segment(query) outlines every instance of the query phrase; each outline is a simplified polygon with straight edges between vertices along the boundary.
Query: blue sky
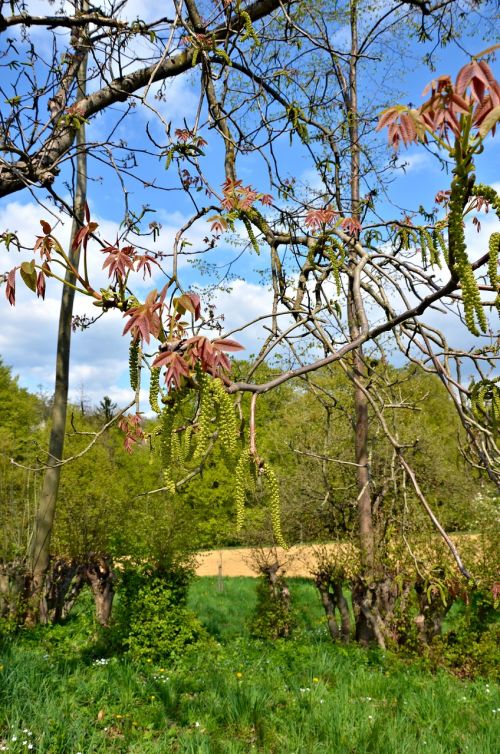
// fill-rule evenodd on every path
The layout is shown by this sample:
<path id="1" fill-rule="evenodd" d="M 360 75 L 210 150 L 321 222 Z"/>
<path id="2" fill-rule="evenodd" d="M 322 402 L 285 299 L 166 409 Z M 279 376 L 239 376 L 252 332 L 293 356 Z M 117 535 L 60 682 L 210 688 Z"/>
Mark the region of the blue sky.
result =
<path id="1" fill-rule="evenodd" d="M 52 391 L 58 308 L 58 286 L 49 284 L 46 302 L 36 300 L 30 292 L 19 287 L 17 307 L 10 309 L 2 290 L 0 294 L 0 355 L 19 377 L 20 383 L 33 390 L 39 386 L 48 392 Z M 71 367 L 71 397 L 77 401 L 82 393 L 94 405 L 105 393 L 123 405 L 130 397 L 127 375 L 128 341 L 120 336 L 124 320 L 115 312 L 104 317 L 90 329 L 74 334 Z M 233 268 L 232 292 L 223 291 L 216 294 L 214 302 L 224 314 L 224 327 L 228 332 L 266 311 L 270 298 L 267 288 L 261 285 L 258 270 L 266 266 L 265 250 L 259 258 L 238 246 L 234 238 L 223 237 L 217 251 L 210 260 L 224 269 L 232 260 L 239 259 Z M 388 200 L 382 208 L 391 217 L 397 217 L 396 207 L 414 209 L 420 204 L 431 208 L 436 191 L 447 186 L 449 179 L 441 170 L 439 162 L 421 147 L 400 152 L 399 165 L 406 163 L 405 169 L 395 170 L 390 190 L 392 205 Z M 403 94 L 401 101 L 420 105 L 423 87 L 434 75 L 449 73 L 454 76 L 468 58 L 455 44 L 436 51 L 436 74 L 414 60 L 424 52 L 413 43 L 408 49 L 407 70 L 391 71 L 391 85 Z M 123 202 L 119 182 L 111 169 L 101 162 L 90 161 L 89 203 L 92 215 L 99 223 L 102 237 L 111 243 L 115 239 L 123 212 Z M 170 250 L 176 232 L 193 208 L 183 192 L 146 190 L 138 183 L 132 186 L 129 199 L 135 210 L 148 203 L 157 211 L 147 217 L 162 224 L 162 231 L 157 243 L 147 246 L 161 250 Z M 27 193 L 19 193 L 0 201 L 0 231 L 17 231 L 26 245 L 32 244 L 39 231 L 39 220 L 51 218 Z M 195 72 L 174 80 L 168 87 L 165 101 L 150 100 L 165 120 L 172 121 L 171 130 L 190 124 L 196 112 Z M 146 122 L 150 126 L 157 140 L 162 140 L 162 128 L 151 111 L 140 105 L 119 127 L 117 135 L 127 139 L 131 146 L 144 147 Z M 291 146 L 286 135 L 279 143 L 277 151 L 284 171 L 305 182 L 311 179 L 310 163 L 296 138 Z M 500 140 L 497 136 L 477 162 L 477 176 L 483 183 L 494 183 L 500 181 Z M 269 191 L 264 164 L 254 156 L 239 157 L 237 175 L 260 191 Z M 214 186 L 223 182 L 220 144 L 210 138 L 203 162 Z M 96 117 L 87 129 L 89 140 L 99 140 L 110 128 L 119 113 L 120 106 Z M 155 177 L 173 188 L 175 180 L 157 159 L 142 157 L 141 174 L 149 179 Z M 256 351 L 267 333 L 258 327 L 252 327 L 235 336 L 252 352 Z M 186 263 L 181 270 L 184 286 L 207 286 L 211 281 Z M 483 218 L 484 227 L 481 236 L 468 233 L 474 252 L 480 252 L 496 222 L 491 216 Z M 129 19 L 145 13 L 153 17 L 164 12 L 164 3 L 148 3 L 145 10 L 136 1 L 129 3 Z M 210 224 L 204 221 L 186 235 L 193 249 L 202 247 Z M 478 36 L 460 39 L 460 47 L 477 54 L 488 42 Z M 14 251 L 8 256 L 2 247 L 0 251 L 0 273 L 21 261 Z M 105 286 L 105 275 L 99 271 L 104 258 L 95 247 L 92 251 L 91 267 Z M 375 96 L 376 74 L 365 75 L 363 94 L 368 98 Z M 96 312 L 85 299 L 78 299 L 74 313 L 81 314 Z M 69 240 L 69 223 L 65 222 L 57 231 L 63 244 Z M 35 32 L 40 44 L 45 40 L 41 29 Z M 457 326 L 446 317 L 446 326 L 451 330 Z M 44 203 L 46 193 L 38 190 L 37 197 Z M 152 283 L 160 288 L 162 281 L 157 277 Z M 209 200 L 200 195 L 200 202 L 206 204 Z M 381 143 L 387 137 L 383 133 L 379 138 Z M 458 328 L 459 337 L 466 335 Z"/>

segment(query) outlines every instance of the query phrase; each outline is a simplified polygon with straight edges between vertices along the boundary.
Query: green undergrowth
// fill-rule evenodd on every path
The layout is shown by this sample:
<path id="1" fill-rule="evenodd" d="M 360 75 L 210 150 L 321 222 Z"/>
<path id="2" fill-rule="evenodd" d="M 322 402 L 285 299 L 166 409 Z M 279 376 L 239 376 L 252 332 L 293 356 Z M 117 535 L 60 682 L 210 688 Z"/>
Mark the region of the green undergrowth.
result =
<path id="1" fill-rule="evenodd" d="M 175 661 L 134 662 L 122 656 L 110 656 L 94 624 L 88 595 L 65 625 L 28 632 L 4 643 L 0 664 L 0 751 L 52 754 L 128 753 L 133 754 L 236 754 L 256 751 L 268 754 L 462 754 L 497 754 L 500 740 L 500 692 L 493 682 L 485 680 L 463 681 L 442 671 L 432 674 L 420 666 L 378 651 L 332 646 L 323 627 L 321 609 L 311 583 L 293 579 L 292 586 L 298 623 L 293 640 L 268 642 L 251 639 L 249 626 L 255 602 L 255 579 L 225 579 L 222 583 L 207 577 L 192 584 L 188 606 L 205 626 L 206 636 Z"/>

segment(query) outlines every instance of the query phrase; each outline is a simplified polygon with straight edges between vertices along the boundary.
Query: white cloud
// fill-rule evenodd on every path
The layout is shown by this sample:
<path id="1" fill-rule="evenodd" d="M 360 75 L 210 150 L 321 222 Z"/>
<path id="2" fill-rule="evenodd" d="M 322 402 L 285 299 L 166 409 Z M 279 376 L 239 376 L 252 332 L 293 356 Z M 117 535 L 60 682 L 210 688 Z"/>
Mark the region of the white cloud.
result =
<path id="1" fill-rule="evenodd" d="M 403 170 L 405 174 L 417 172 L 417 171 L 428 170 L 436 167 L 436 161 L 429 153 L 422 151 L 401 155 L 397 162 L 396 167 Z"/>

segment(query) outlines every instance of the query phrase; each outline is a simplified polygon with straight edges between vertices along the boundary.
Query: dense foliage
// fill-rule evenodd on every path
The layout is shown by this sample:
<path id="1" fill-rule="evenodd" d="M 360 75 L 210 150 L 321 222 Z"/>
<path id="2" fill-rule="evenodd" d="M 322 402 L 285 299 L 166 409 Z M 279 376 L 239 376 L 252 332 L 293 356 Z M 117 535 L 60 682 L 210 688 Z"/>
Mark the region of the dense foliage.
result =
<path id="1" fill-rule="evenodd" d="M 164 492 L 142 495 L 163 485 L 158 443 L 137 445 L 132 456 L 123 449 L 123 432 L 113 427 L 84 455 L 63 467 L 52 550 L 57 556 L 82 557 L 94 551 L 118 556 L 147 557 L 161 561 L 173 544 L 188 550 L 231 545 L 247 541 L 259 544 L 273 541 L 268 508 L 261 488 L 247 492 L 246 517 L 242 533 L 237 535 L 234 482 L 220 450 L 211 455 L 200 474 L 175 497 Z M 289 543 L 348 538 L 356 528 L 354 467 L 338 463 L 330 456 L 333 433 L 335 438 L 335 459 L 348 460 L 352 439 L 352 392 L 341 369 L 319 374 L 313 385 L 299 384 L 278 389 L 260 399 L 256 428 L 260 446 L 271 460 L 280 482 L 284 533 Z M 466 466 L 455 441 L 462 433 L 449 398 L 436 378 L 414 369 L 397 370 L 380 364 L 371 377 L 387 386 L 388 399 L 394 403 L 393 420 L 404 438 L 417 438 L 410 452 L 424 489 L 450 531 L 477 531 L 487 517 L 492 488 Z M 23 466 L 37 467 L 43 459 L 43 447 L 47 434 L 47 400 L 20 389 L 6 366 L 0 367 L 1 444 L 0 481 L 3 528 L 0 556 L 5 560 L 23 552 L 42 474 L 12 465 L 11 458 Z M 410 534 L 427 525 L 401 473 L 394 473 L 391 448 L 379 431 L 371 439 L 372 465 L 377 471 L 376 479 L 386 479 L 386 489 L 381 491 L 384 532 L 397 530 Z M 96 431 L 103 420 L 102 406 L 84 413 L 75 405 L 68 428 L 68 456 L 78 454 L 88 443 L 86 432 Z M 321 401 L 322 394 L 335 393 L 335 403 L 331 406 Z M 390 387 L 397 375 L 397 396 Z M 236 374 L 245 364 L 235 364 Z M 305 424 L 312 431 L 303 434 Z"/>

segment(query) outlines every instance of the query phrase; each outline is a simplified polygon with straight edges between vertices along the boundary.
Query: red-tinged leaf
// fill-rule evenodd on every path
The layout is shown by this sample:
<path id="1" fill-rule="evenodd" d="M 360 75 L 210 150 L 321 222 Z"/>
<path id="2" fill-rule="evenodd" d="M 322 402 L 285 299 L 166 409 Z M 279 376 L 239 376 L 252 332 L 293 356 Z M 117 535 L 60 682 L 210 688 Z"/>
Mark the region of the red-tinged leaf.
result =
<path id="1" fill-rule="evenodd" d="M 450 98 L 450 105 L 454 113 L 459 113 L 468 114 L 470 110 L 470 102 L 465 99 L 457 94 L 453 92 Z"/>
<path id="2" fill-rule="evenodd" d="M 491 92 L 495 90 L 498 84 L 490 67 L 484 60 L 478 62 L 475 60 L 465 66 L 459 71 L 456 82 L 456 89 L 459 94 L 463 94 L 469 85 L 470 87 L 472 96 L 478 103 L 482 103 L 487 88 Z"/>
<path id="3" fill-rule="evenodd" d="M 28 288 L 34 292 L 36 292 L 37 276 L 35 265 L 35 261 L 33 260 L 30 262 L 23 262 L 20 267 L 20 274 L 23 281 Z"/>
<path id="4" fill-rule="evenodd" d="M 360 223 L 357 219 L 351 217 L 343 218 L 340 224 L 343 230 L 350 235 L 358 237 L 361 231 L 362 231 L 362 227 Z"/>
<path id="5" fill-rule="evenodd" d="M 332 223 L 338 213 L 328 207 L 321 209 L 311 209 L 306 213 L 305 224 L 313 230 L 317 229 L 324 225 Z"/>
<path id="6" fill-rule="evenodd" d="M 480 136 L 484 139 L 491 130 L 494 136 L 494 134 L 497 123 L 500 121 L 500 105 L 493 109 L 486 115 L 482 121 L 479 131 Z"/>
<path id="7" fill-rule="evenodd" d="M 183 357 L 179 352 L 166 352 L 158 355 L 153 363 L 154 367 L 166 366 L 167 369 L 165 377 L 165 382 L 168 389 L 172 386 L 180 388 L 184 377 L 189 377 L 191 373 L 189 366 Z"/>
<path id="8" fill-rule="evenodd" d="M 378 131 L 387 126 L 399 118 L 400 114 L 404 111 L 403 107 L 398 105 L 387 109 L 382 112 L 379 117 L 379 121 L 376 127 L 377 132 Z"/>
<path id="9" fill-rule="evenodd" d="M 186 295 L 189 297 L 194 308 L 194 316 L 195 320 L 199 319 L 201 315 L 201 301 L 199 295 L 193 292 L 188 292 Z"/>
<path id="10" fill-rule="evenodd" d="M 8 301 L 10 305 L 15 306 L 15 293 L 16 279 L 15 279 L 17 267 L 15 267 L 7 274 L 6 287 L 6 296 Z"/>
<path id="11" fill-rule="evenodd" d="M 52 230 L 50 224 L 44 220 L 40 220 L 41 227 L 44 234 L 47 235 L 51 234 Z"/>
<path id="12" fill-rule="evenodd" d="M 213 346 L 209 339 L 204 336 L 199 335 L 186 340 L 184 347 L 186 356 L 193 364 L 199 360 L 204 371 L 209 371 L 215 368 L 216 362 L 216 354 Z"/>
<path id="13" fill-rule="evenodd" d="M 130 435 L 126 435 L 124 439 L 124 448 L 127 453 L 132 454 L 135 443 L 136 445 L 136 440 L 132 437 Z"/>
<path id="14" fill-rule="evenodd" d="M 101 251 L 108 255 L 103 265 L 103 269 L 108 268 L 109 277 L 115 276 L 116 280 L 122 282 L 126 276 L 127 272 L 134 270 L 135 250 L 132 246 L 125 247 L 121 250 L 113 246 L 109 246 Z"/>
<path id="15" fill-rule="evenodd" d="M 425 141 L 426 137 L 425 126 L 424 122 L 419 111 L 415 109 L 410 109 L 408 112 L 408 116 L 411 120 L 415 129 L 416 134 L 416 138 L 421 141 Z"/>
<path id="16" fill-rule="evenodd" d="M 216 351 L 216 357 L 213 372 L 216 373 L 223 371 L 230 372 L 232 366 L 230 361 L 226 354 L 221 351 Z"/>
<path id="17" fill-rule="evenodd" d="M 219 350 L 227 352 L 234 352 L 244 350 L 246 348 L 239 343 L 233 340 L 229 339 L 216 339 L 212 341 L 213 347 Z"/>
<path id="18" fill-rule="evenodd" d="M 135 444 L 143 440 L 144 438 L 144 433 L 141 426 L 142 418 L 140 414 L 136 413 L 137 414 L 124 416 L 118 421 L 118 428 L 125 434 L 124 443 L 124 447 L 127 452 L 131 453 Z"/>
<path id="19" fill-rule="evenodd" d="M 152 273 L 152 269 L 151 265 L 154 264 L 160 267 L 159 263 L 152 257 L 146 254 L 142 255 L 137 255 L 133 258 L 137 264 L 136 268 L 136 272 L 143 270 L 143 279 L 145 280 L 147 273 L 151 277 Z"/>
<path id="20" fill-rule="evenodd" d="M 34 245 L 34 249 L 35 253 L 38 250 L 42 259 L 45 257 L 46 261 L 51 261 L 51 252 L 54 245 L 53 239 L 49 234 L 44 236 L 38 236 Z"/>
<path id="21" fill-rule="evenodd" d="M 207 219 L 211 224 L 211 231 L 219 235 L 226 231 L 228 227 L 227 221 L 220 215 L 215 215 Z"/>
<path id="22" fill-rule="evenodd" d="M 90 212 L 89 207 L 87 202 L 85 202 L 85 216 L 87 224 L 91 223 L 90 222 Z"/>
<path id="23" fill-rule="evenodd" d="M 93 222 L 88 222 L 88 224 L 79 229 L 79 230 L 75 236 L 72 247 L 74 251 L 82 244 L 85 250 L 88 243 L 88 239 L 91 234 L 97 229 L 99 223 Z"/>
<path id="24" fill-rule="evenodd" d="M 448 203 L 450 199 L 451 191 L 449 190 L 439 190 L 436 195 L 434 201 L 438 204 L 446 204 Z"/>
<path id="25" fill-rule="evenodd" d="M 430 91 L 432 98 L 436 92 L 440 92 L 452 89 L 452 84 L 451 79 L 449 75 L 443 75 L 435 79 L 430 82 L 424 89 L 421 96 L 425 96 Z"/>
<path id="26" fill-rule="evenodd" d="M 161 306 L 163 305 L 170 285 L 170 283 L 166 283 L 162 289 L 161 290 L 158 296 L 158 302 L 159 302 Z"/>
<path id="27" fill-rule="evenodd" d="M 156 288 L 148 294 L 145 303 L 131 308 L 124 313 L 125 317 L 131 317 L 125 326 L 123 332 L 124 335 L 130 331 L 133 337 L 139 337 L 148 344 L 150 341 L 150 336 L 158 337 L 162 327 L 161 323 L 160 312 L 162 305 L 158 298 L 158 294 Z"/>
<path id="28" fill-rule="evenodd" d="M 45 298 L 46 287 L 45 276 L 43 271 L 39 271 L 36 284 L 36 292 L 38 297 Z"/>
<path id="29" fill-rule="evenodd" d="M 417 136 L 413 121 L 408 114 L 402 114 L 400 118 L 400 131 L 403 142 L 406 146 L 415 141 Z"/>

